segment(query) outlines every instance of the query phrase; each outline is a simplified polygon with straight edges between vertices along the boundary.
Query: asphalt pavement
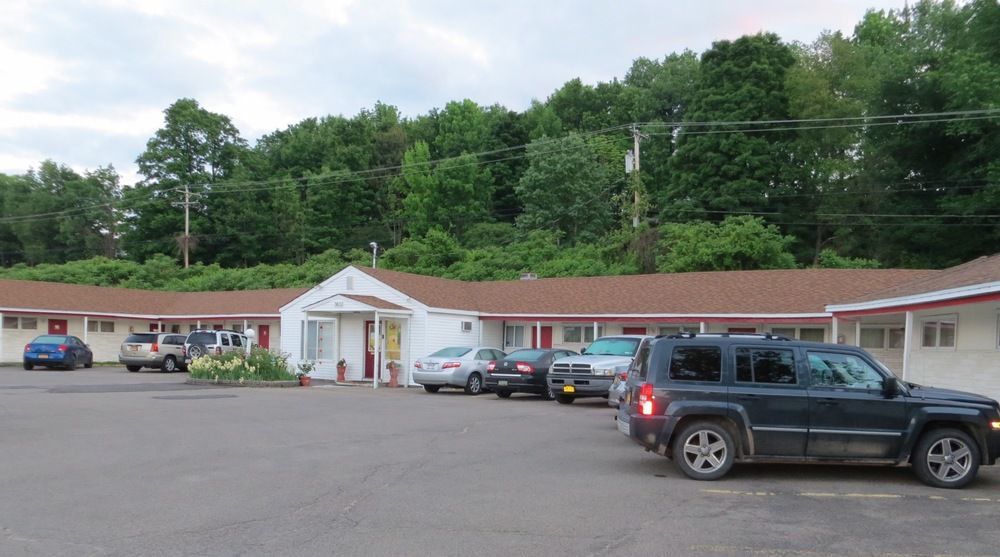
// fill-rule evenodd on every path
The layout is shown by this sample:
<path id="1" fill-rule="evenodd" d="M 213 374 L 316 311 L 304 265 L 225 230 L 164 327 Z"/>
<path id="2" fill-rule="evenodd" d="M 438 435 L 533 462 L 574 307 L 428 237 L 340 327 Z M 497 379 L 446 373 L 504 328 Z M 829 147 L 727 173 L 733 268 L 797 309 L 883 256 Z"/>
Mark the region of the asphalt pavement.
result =
<path id="1" fill-rule="evenodd" d="M 816 557 L 848 555 L 1000 556 L 1000 467 L 982 467 L 978 481 L 965 490 L 938 490 L 920 484 L 908 469 L 807 465 L 738 465 L 720 482 L 697 482 L 684 478 L 667 459 L 647 453 L 616 431 L 612 411 L 601 398 L 565 406 L 523 394 L 504 401 L 489 393 L 473 398 L 453 389 L 430 395 L 422 390 L 328 386 L 294 389 L 196 387 L 183 384 L 186 373 L 126 372 L 121 367 L 31 372 L 0 367 L 0 556 L 158 555 L 415 555 L 426 556 L 679 555 Z"/>

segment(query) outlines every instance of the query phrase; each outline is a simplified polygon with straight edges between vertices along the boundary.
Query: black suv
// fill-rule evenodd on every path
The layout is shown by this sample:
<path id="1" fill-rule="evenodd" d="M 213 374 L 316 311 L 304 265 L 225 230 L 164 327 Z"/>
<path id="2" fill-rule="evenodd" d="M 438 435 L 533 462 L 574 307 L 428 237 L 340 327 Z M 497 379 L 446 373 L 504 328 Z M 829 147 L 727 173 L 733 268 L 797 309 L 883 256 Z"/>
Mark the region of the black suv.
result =
<path id="1" fill-rule="evenodd" d="M 994 465 L 1000 452 L 1000 406 L 995 400 L 969 393 L 925 387 L 900 381 L 866 351 L 852 346 L 798 341 L 772 335 L 680 334 L 644 341 L 630 370 L 628 384 L 618 415 L 618 429 L 648 450 L 673 459 L 683 473 L 694 480 L 713 480 L 724 476 L 736 461 L 847 462 L 892 465 L 911 464 L 917 476 L 930 486 L 959 489 L 974 479 L 980 465 Z"/>

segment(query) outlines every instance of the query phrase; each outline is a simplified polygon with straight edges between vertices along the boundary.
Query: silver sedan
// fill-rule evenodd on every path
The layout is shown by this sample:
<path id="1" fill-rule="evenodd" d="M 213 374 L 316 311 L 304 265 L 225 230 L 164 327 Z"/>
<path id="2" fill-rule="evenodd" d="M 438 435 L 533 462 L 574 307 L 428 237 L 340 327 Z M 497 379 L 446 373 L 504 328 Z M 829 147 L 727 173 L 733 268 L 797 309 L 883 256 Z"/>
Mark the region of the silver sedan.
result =
<path id="1" fill-rule="evenodd" d="M 444 386 L 463 388 L 467 394 L 476 395 L 483 391 L 483 378 L 490 363 L 501 360 L 507 355 L 502 351 L 492 347 L 445 347 L 428 356 L 416 360 L 412 376 L 414 381 L 423 386 L 427 392 L 434 393 Z"/>

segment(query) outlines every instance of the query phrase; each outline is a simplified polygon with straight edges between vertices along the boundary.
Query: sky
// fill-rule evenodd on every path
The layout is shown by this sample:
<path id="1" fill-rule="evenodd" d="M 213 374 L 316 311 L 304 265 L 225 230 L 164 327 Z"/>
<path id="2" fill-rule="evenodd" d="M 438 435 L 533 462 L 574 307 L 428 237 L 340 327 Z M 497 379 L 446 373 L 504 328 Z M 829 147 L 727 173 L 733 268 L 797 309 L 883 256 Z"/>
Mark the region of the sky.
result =
<path id="1" fill-rule="evenodd" d="M 839 30 L 849 35 L 868 9 L 899 9 L 904 0 L 699 0 L 501 0 L 427 1 L 385 0 L 277 1 L 205 0 L 0 0 L 0 173 L 21 174 L 48 158 L 82 172 L 113 164 L 127 185 L 139 179 L 134 161 L 163 121 L 163 110 L 180 97 L 194 98 L 206 109 L 229 116 L 248 142 L 307 118 L 335 114 L 352 115 L 378 101 L 397 106 L 410 118 L 465 97 L 483 105 L 498 103 L 519 112 L 577 76 L 587 83 L 622 78 L 636 57 L 657 58 L 687 49 L 700 53 L 716 41 L 764 31 L 774 32 L 787 41 L 813 42 L 823 30 Z"/>

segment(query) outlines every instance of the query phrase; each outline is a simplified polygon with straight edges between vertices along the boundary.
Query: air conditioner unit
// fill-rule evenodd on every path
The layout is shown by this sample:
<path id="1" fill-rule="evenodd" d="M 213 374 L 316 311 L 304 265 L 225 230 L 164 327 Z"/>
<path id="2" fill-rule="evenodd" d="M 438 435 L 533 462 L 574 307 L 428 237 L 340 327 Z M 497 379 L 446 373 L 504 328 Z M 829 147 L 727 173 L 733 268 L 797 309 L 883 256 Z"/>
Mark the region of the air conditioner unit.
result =
<path id="1" fill-rule="evenodd" d="M 464 332 L 468 333 L 472 331 L 472 322 L 470 321 L 462 321 L 461 324 L 461 331 Z"/>

